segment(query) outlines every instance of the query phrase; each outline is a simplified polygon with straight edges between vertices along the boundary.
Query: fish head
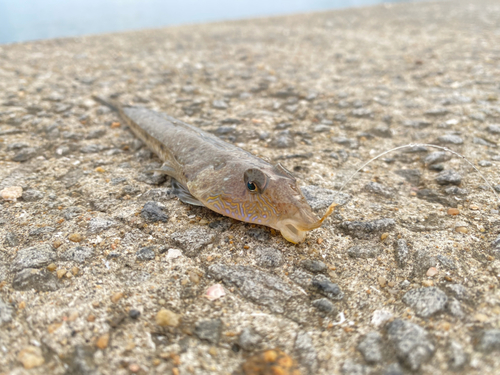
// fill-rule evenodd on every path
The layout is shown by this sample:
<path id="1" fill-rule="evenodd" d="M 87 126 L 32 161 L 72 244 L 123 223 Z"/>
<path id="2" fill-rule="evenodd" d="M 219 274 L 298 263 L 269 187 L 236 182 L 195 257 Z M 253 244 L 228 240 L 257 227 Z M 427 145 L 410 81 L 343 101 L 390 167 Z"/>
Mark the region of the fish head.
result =
<path id="1" fill-rule="evenodd" d="M 223 194 L 213 194 L 207 199 L 203 201 L 205 205 L 215 211 L 238 220 L 268 226 L 279 230 L 285 239 L 293 243 L 301 243 L 305 238 L 306 232 L 321 225 L 302 193 L 293 175 L 279 164 L 275 166 L 269 165 L 250 167 L 244 165 L 234 168 L 232 173 L 219 186 L 223 189 Z M 235 173 L 236 168 L 239 172 Z"/>

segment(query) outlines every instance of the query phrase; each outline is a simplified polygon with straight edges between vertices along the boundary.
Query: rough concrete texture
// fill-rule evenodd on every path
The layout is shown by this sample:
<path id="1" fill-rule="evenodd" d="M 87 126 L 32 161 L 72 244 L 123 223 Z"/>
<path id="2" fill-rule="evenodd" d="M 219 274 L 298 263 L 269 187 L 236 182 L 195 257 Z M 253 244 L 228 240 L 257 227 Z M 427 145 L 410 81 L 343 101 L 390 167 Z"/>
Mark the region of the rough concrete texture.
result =
<path id="1" fill-rule="evenodd" d="M 229 22 L 0 46 L 0 231 L 0 374 L 35 374 L 268 374 L 275 365 L 283 374 L 400 373 L 444 374 L 458 368 L 471 375 L 500 373 L 499 201 L 472 167 L 455 155 L 431 154 L 440 150 L 419 146 L 388 154 L 366 167 L 345 187 L 343 203 L 321 228 L 310 232 L 305 243 L 293 246 L 272 230 L 227 219 L 202 207 L 188 206 L 172 196 L 168 178 L 146 172 L 160 167 L 160 161 L 135 138 L 114 113 L 91 100 L 91 94 L 116 97 L 121 101 L 162 111 L 215 134 L 273 162 L 279 162 L 295 174 L 320 213 L 353 171 L 376 154 L 407 143 L 439 143 L 464 155 L 500 190 L 500 48 L 500 2 L 473 0 L 390 5 L 284 17 Z M 431 316 L 416 310 L 433 303 L 422 289 L 432 286 L 444 304 Z M 349 248 L 377 249 L 371 257 L 349 255 Z M 437 178 L 439 172 L 453 170 L 453 178 Z M 376 360 L 366 354 L 376 344 Z M 367 335 L 377 336 L 376 342 L 365 343 Z"/>

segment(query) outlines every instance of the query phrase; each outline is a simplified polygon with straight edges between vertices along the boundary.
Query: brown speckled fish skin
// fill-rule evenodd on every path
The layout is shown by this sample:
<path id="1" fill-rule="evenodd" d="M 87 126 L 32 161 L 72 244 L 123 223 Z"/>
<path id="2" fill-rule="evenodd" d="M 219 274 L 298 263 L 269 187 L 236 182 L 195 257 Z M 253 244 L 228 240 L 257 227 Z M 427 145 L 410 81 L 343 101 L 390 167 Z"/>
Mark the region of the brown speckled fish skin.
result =
<path id="1" fill-rule="evenodd" d="M 315 226 L 318 220 L 300 190 L 294 177 L 280 165 L 274 166 L 244 150 L 221 140 L 215 136 L 167 115 L 141 107 L 129 106 L 121 106 L 95 96 L 95 99 L 119 111 L 122 118 L 136 135 L 154 152 L 164 161 L 165 173 L 173 177 L 197 200 L 210 209 L 223 215 L 246 222 L 265 225 L 279 230 L 288 241 L 298 243 L 304 240 L 306 231 Z M 263 188 L 256 192 L 251 192 L 247 187 L 248 176 L 253 177 L 260 181 Z"/>

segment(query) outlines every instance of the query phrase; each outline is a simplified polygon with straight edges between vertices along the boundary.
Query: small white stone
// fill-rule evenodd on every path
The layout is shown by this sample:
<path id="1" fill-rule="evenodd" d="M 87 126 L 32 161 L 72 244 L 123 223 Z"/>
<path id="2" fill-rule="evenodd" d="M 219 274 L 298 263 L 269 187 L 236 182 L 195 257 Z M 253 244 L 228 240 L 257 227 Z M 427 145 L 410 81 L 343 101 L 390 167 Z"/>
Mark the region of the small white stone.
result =
<path id="1" fill-rule="evenodd" d="M 226 293 L 222 285 L 220 284 L 215 284 L 208 288 L 205 294 L 205 297 L 211 301 L 215 300 L 225 295 Z"/>
<path id="2" fill-rule="evenodd" d="M 393 317 L 392 313 L 386 310 L 375 310 L 372 319 L 371 324 L 375 326 L 376 327 L 380 327 L 382 326 L 389 320 Z"/>
<path id="3" fill-rule="evenodd" d="M 182 256 L 182 251 L 178 249 L 172 248 L 168 250 L 166 258 L 167 258 L 167 260 L 175 259 L 181 256 Z"/>

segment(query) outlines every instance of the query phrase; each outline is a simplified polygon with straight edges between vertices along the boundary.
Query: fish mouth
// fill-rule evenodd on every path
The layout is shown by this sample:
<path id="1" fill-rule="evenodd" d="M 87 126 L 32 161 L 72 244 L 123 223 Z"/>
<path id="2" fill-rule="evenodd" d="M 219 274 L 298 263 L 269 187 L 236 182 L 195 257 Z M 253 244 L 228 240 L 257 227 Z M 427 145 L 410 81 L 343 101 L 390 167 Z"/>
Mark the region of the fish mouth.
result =
<path id="1" fill-rule="evenodd" d="M 278 224 L 276 229 L 278 229 L 286 240 L 295 244 L 303 242 L 306 236 L 307 230 L 303 230 L 298 227 L 294 220 L 283 220 Z"/>

